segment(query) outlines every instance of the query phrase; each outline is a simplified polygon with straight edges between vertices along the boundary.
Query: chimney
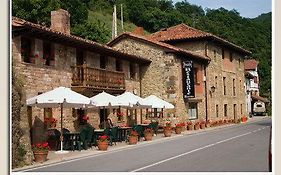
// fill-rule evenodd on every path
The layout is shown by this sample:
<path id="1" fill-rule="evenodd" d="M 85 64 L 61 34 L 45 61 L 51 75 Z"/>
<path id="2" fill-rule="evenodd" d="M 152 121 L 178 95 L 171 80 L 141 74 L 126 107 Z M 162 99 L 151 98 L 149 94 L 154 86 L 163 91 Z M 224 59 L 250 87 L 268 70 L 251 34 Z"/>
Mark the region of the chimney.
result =
<path id="1" fill-rule="evenodd" d="M 70 13 L 69 15 L 68 11 L 61 9 L 55 11 L 51 11 L 51 29 L 53 29 L 53 30 L 68 34 L 70 34 Z"/>
<path id="2" fill-rule="evenodd" d="M 145 36 L 144 35 L 144 31 L 142 27 L 136 27 L 132 33 L 139 35 Z"/>

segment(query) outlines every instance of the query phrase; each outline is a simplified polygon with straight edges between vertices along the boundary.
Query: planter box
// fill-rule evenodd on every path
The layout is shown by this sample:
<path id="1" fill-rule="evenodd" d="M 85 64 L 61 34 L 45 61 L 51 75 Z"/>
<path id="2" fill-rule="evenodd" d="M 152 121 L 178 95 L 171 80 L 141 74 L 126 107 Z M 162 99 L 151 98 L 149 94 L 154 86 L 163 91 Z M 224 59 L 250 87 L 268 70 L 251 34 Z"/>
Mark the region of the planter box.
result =
<path id="1" fill-rule="evenodd" d="M 200 129 L 200 125 L 199 124 L 195 124 L 197 125 L 194 125 L 194 130 L 199 130 Z"/>
<path id="2" fill-rule="evenodd" d="M 180 127 L 176 127 L 175 130 L 176 135 L 177 134 L 181 134 L 182 128 Z"/>
<path id="3" fill-rule="evenodd" d="M 205 129 L 205 122 L 204 124 L 200 124 L 200 128 L 203 129 Z"/>

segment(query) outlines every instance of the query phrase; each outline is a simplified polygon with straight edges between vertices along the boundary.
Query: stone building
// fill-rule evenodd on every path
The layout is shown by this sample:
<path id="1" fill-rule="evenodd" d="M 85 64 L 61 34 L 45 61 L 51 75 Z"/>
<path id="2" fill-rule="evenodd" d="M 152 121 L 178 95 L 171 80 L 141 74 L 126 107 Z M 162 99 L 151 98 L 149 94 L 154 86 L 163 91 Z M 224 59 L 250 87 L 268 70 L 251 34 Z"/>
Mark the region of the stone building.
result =
<path id="1" fill-rule="evenodd" d="M 196 70 L 196 82 L 194 90 L 195 92 L 193 100 L 198 101 L 198 110 L 200 118 L 205 118 L 205 105 L 203 75 L 203 70 L 210 60 L 209 58 L 204 55 L 200 55 L 168 44 L 148 39 L 142 36 L 131 33 L 123 33 L 109 43 L 108 45 L 119 50 L 120 51 L 140 56 L 151 60 L 150 64 L 141 68 L 141 81 L 140 79 L 141 87 L 141 96 L 145 97 L 153 94 L 175 105 L 175 109 L 167 112 L 173 114 L 177 121 L 178 122 L 183 122 L 188 120 L 188 107 L 186 101 L 191 99 L 184 98 L 183 91 L 184 86 L 182 76 L 183 72 L 182 70 L 183 62 L 191 59 Z"/>
<path id="2" fill-rule="evenodd" d="M 176 106 L 176 115 L 183 118 L 180 120 L 191 119 L 205 119 L 228 118 L 232 118 L 236 119 L 246 114 L 245 95 L 244 84 L 245 80 L 244 75 L 244 57 L 250 54 L 250 52 L 236 45 L 214 35 L 190 27 L 184 24 L 180 24 L 157 32 L 147 36 L 138 36 L 131 34 L 122 34 L 107 44 L 121 51 L 151 59 L 152 63 L 142 72 L 141 89 L 141 93 L 145 96 L 146 94 L 153 93 L 169 101 L 173 101 Z M 191 95 L 186 99 L 183 98 L 182 82 L 185 81 L 181 67 L 183 60 L 193 60 L 194 64 L 193 68 L 194 78 L 195 95 Z M 173 85 L 171 89 L 175 91 L 170 94 L 167 91 L 172 79 Z M 166 48 L 162 48 L 161 52 L 155 45 L 165 45 Z M 175 49 L 172 51 L 166 49 L 169 47 Z M 188 52 L 189 54 L 183 55 L 184 52 Z M 157 87 L 158 91 L 154 91 Z"/>
<path id="3" fill-rule="evenodd" d="M 110 47 L 72 35 L 70 34 L 69 13 L 62 9 L 51 13 L 51 28 L 32 23 L 15 17 L 12 18 L 12 60 L 14 73 L 21 78 L 24 85 L 25 94 L 27 99 L 60 86 L 69 87 L 73 90 L 85 95 L 91 97 L 100 92 L 105 91 L 112 94 L 121 94 L 126 90 L 140 94 L 140 67 L 150 64 L 151 60 L 118 51 Z M 31 135 L 32 143 L 41 142 L 45 140 L 45 131 L 50 127 L 44 123 L 44 119 L 52 117 L 57 119 L 57 127 L 60 127 L 60 109 L 48 108 L 42 109 L 35 107 L 28 107 L 27 112 Z M 101 121 L 103 121 L 103 113 L 110 115 L 116 116 L 116 110 L 96 109 L 80 110 L 82 109 L 64 109 L 64 118 L 63 123 L 64 127 L 72 131 L 78 130 L 83 115 L 87 114 L 89 117 L 89 122 L 97 129 Z M 112 117 L 113 122 L 122 124 L 127 122 L 125 118 Z"/>

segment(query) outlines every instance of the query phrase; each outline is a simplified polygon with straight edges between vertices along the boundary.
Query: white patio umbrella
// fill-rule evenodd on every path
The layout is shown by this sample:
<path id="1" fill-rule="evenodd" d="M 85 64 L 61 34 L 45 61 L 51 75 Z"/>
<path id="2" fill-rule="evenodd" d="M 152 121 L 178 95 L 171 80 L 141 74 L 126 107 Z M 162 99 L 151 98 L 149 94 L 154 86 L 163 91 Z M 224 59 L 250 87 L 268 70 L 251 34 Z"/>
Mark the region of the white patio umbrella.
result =
<path id="1" fill-rule="evenodd" d="M 62 131 L 63 127 L 63 108 L 85 108 L 93 105 L 93 104 L 90 99 L 90 98 L 84 96 L 78 93 L 73 91 L 69 88 L 63 87 L 59 87 L 52 90 L 34 97 L 27 99 L 26 102 L 28 106 L 35 106 L 41 108 L 53 108 L 60 107 L 61 109 L 61 150 L 56 152 L 59 153 L 66 153 L 69 151 L 64 151 L 63 148 L 63 135 Z"/>
<path id="2" fill-rule="evenodd" d="M 118 96 L 117 95 L 117 100 L 119 104 L 123 106 L 127 106 L 127 108 L 134 109 L 151 108 L 151 105 L 145 102 L 144 99 L 130 92 L 124 92 L 124 93 Z M 142 117 L 141 120 L 142 122 Z"/>
<path id="3" fill-rule="evenodd" d="M 151 105 L 153 109 L 154 108 L 158 108 L 173 109 L 174 107 L 174 105 L 170 103 L 165 101 L 158 97 L 154 95 L 151 95 L 149 96 L 145 98 L 144 97 L 144 102 Z"/>
<path id="4" fill-rule="evenodd" d="M 145 98 L 144 97 L 144 101 L 152 106 L 152 108 L 161 108 L 162 110 L 162 114 L 163 112 L 164 107 L 166 109 L 173 109 L 174 107 L 174 105 L 165 101 L 158 97 L 154 95 L 151 95 L 149 96 Z"/>
<path id="5" fill-rule="evenodd" d="M 127 106 L 131 108 L 150 108 L 151 106 L 151 105 L 145 102 L 144 99 L 130 92 L 124 92 L 124 93 L 116 97 L 119 105 L 123 106 Z"/>
<path id="6" fill-rule="evenodd" d="M 106 109 L 104 108 L 116 108 L 120 106 L 117 101 L 116 97 L 112 95 L 105 92 L 101 92 L 103 93 L 100 93 L 90 98 L 90 99 L 95 105 L 95 107 Z M 105 112 L 104 114 L 104 128 L 105 126 Z"/>

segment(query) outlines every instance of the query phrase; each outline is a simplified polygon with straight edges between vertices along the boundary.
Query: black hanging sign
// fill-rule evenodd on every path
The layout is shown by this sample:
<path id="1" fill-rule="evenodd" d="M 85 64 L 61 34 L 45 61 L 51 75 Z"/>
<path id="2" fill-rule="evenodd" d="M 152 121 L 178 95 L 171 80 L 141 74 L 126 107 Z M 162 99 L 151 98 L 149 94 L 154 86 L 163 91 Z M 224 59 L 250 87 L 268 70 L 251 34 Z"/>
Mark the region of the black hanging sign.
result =
<path id="1" fill-rule="evenodd" d="M 191 61 L 183 61 L 182 64 L 182 69 L 183 77 L 182 75 L 183 83 L 183 96 L 186 101 L 188 97 L 195 97 L 194 84 L 194 79 L 193 62 Z"/>

